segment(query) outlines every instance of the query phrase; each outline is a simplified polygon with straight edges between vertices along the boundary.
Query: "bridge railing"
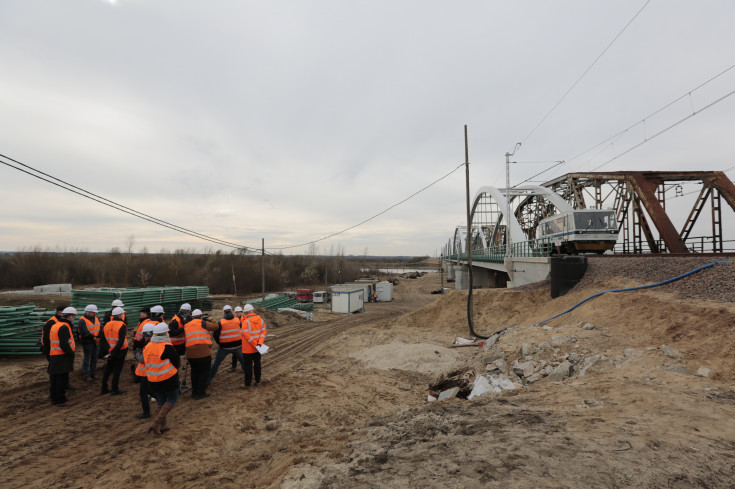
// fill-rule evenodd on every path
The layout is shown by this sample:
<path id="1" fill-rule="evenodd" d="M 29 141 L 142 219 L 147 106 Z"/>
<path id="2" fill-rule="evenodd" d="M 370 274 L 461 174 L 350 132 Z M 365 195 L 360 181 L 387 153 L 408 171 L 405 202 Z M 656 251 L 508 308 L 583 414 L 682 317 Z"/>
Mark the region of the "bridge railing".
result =
<path id="1" fill-rule="evenodd" d="M 541 238 L 537 239 L 511 243 L 511 253 L 513 257 L 548 257 L 552 254 L 553 243 L 551 238 Z M 506 245 L 501 245 L 480 249 L 472 250 L 472 257 L 473 261 L 499 263 L 503 263 L 506 257 Z M 467 260 L 467 253 L 460 253 L 447 257 L 451 260 Z"/>

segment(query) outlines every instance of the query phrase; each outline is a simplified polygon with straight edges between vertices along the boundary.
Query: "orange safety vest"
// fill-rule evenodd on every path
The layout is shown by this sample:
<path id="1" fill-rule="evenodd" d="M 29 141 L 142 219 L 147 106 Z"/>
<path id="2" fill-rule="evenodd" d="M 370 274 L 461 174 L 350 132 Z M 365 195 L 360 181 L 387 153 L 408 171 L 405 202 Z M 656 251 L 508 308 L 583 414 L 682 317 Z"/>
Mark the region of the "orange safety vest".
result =
<path id="1" fill-rule="evenodd" d="M 50 356 L 61 355 L 65 354 L 60 345 L 59 332 L 60 328 L 66 326 L 69 330 L 69 338 L 68 343 L 72 350 L 75 351 L 75 342 L 72 333 L 71 328 L 68 324 L 61 321 L 57 321 L 51 328 L 49 337 L 50 345 Z"/>
<path id="2" fill-rule="evenodd" d="M 134 337 L 135 341 L 144 341 L 144 336 L 142 330 L 144 326 L 148 323 L 158 324 L 158 322 L 147 318 L 139 324 Z M 145 364 L 138 362 L 135 371 L 135 375 L 141 377 L 146 376 Z"/>
<path id="3" fill-rule="evenodd" d="M 174 336 L 170 335 L 171 342 L 173 346 L 181 345 L 185 345 L 186 341 L 185 333 L 179 336 Z M 177 315 L 174 315 L 171 321 L 172 323 L 175 318 L 179 326 L 182 327 L 184 326 L 182 318 Z"/>
<path id="4" fill-rule="evenodd" d="M 185 331 L 186 347 L 188 347 L 200 344 L 204 344 L 211 345 L 212 343 L 211 336 L 208 330 L 205 329 L 202 324 L 202 319 L 194 319 L 185 325 Z"/>
<path id="5" fill-rule="evenodd" d="M 55 315 L 51 317 L 47 322 L 51 320 L 54 320 L 54 324 L 57 324 L 61 322 L 59 318 Z M 44 345 L 43 334 L 43 329 L 41 332 L 41 345 Z"/>
<path id="6" fill-rule="evenodd" d="M 143 339 L 143 331 L 142 333 L 143 326 L 148 323 L 158 324 L 159 323 L 148 318 L 146 318 L 146 319 L 139 323 L 134 336 L 134 340 L 137 341 L 142 341 Z"/>
<path id="7" fill-rule="evenodd" d="M 220 343 L 225 343 L 237 341 L 241 339 L 241 321 L 236 317 L 232 319 L 222 319 L 220 322 L 221 328 L 219 337 Z"/>
<path id="8" fill-rule="evenodd" d="M 265 323 L 262 318 L 254 313 L 249 313 L 244 319 L 242 327 L 243 346 L 242 353 L 257 353 L 257 350 L 251 342 L 253 342 L 257 345 L 263 345 L 267 333 Z"/>
<path id="9" fill-rule="evenodd" d="M 90 334 L 94 336 L 98 336 L 101 328 L 101 325 L 99 320 L 95 315 L 93 323 L 89 318 L 85 316 L 81 316 L 84 321 Z"/>
<path id="10" fill-rule="evenodd" d="M 112 320 L 105 324 L 103 331 L 105 338 L 109 346 L 111 352 L 115 347 L 117 345 L 119 333 L 121 328 L 125 327 L 125 323 L 121 321 L 117 320 Z M 120 350 L 128 348 L 127 336 L 125 336 L 123 345 Z"/>
<path id="11" fill-rule="evenodd" d="M 161 357 L 167 344 L 172 344 L 167 342 L 165 343 L 150 342 L 145 347 L 143 351 L 145 362 L 145 375 L 149 382 L 160 382 L 168 379 L 176 375 L 177 369 L 169 359 L 162 359 Z"/>

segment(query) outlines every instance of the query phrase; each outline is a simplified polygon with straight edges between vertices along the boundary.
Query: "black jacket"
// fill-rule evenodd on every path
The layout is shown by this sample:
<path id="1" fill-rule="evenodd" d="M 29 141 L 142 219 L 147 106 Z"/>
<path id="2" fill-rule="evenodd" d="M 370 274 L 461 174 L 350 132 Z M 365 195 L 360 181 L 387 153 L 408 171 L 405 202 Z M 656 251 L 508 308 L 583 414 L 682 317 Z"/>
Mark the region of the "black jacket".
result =
<path id="1" fill-rule="evenodd" d="M 71 337 L 71 323 L 66 320 L 62 320 L 62 323 L 68 324 L 69 328 L 63 327 L 59 328 L 58 336 L 59 338 L 60 347 L 64 353 L 63 355 L 49 355 L 49 368 L 48 372 L 53 375 L 67 373 L 72 371 L 75 357 L 75 353 L 72 349 L 68 342 Z M 49 344 L 45 337 L 44 344 Z"/>

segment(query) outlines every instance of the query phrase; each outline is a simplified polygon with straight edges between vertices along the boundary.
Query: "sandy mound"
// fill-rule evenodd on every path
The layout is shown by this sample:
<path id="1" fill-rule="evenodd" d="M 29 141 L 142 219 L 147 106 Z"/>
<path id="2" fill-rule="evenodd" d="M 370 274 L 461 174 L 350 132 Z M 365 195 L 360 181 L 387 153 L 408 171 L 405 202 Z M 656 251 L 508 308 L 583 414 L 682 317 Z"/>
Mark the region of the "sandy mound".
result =
<path id="1" fill-rule="evenodd" d="M 392 343 L 368 348 L 351 354 L 349 356 L 365 363 L 367 367 L 383 370 L 398 369 L 412 371 L 425 374 L 438 374 L 451 368 L 457 360 L 458 356 L 454 350 L 429 344 L 421 343 L 408 344 L 402 343 Z"/>

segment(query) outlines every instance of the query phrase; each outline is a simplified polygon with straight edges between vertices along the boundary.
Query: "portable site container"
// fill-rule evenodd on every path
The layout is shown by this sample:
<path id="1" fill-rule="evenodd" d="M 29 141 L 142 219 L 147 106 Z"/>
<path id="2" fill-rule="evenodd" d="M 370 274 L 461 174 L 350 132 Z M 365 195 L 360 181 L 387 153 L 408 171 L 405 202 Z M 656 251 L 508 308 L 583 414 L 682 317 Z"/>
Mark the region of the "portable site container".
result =
<path id="1" fill-rule="evenodd" d="M 374 291 L 373 284 L 366 282 L 359 283 L 361 282 L 351 282 L 349 283 L 343 284 L 349 286 L 352 288 L 359 288 L 363 291 L 364 295 L 363 296 L 364 300 L 367 300 L 368 296 L 372 295 Z"/>
<path id="2" fill-rule="evenodd" d="M 338 313 L 353 313 L 364 308 L 363 290 L 358 288 L 348 289 L 341 287 L 338 288 L 332 287 L 332 311 Z"/>
<path id="3" fill-rule="evenodd" d="M 377 297 L 379 302 L 388 302 L 393 300 L 393 284 L 389 282 L 386 281 L 377 283 L 376 287 Z"/>

